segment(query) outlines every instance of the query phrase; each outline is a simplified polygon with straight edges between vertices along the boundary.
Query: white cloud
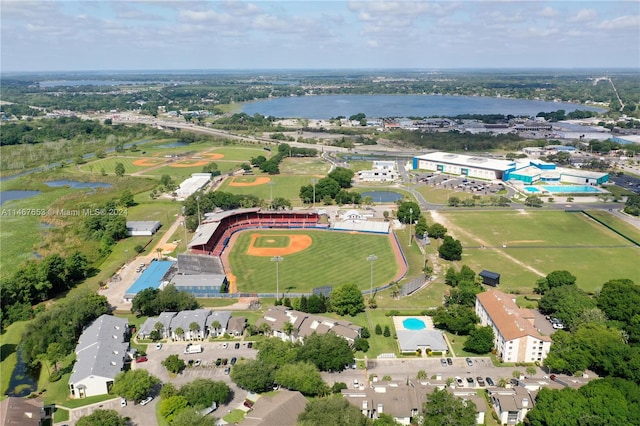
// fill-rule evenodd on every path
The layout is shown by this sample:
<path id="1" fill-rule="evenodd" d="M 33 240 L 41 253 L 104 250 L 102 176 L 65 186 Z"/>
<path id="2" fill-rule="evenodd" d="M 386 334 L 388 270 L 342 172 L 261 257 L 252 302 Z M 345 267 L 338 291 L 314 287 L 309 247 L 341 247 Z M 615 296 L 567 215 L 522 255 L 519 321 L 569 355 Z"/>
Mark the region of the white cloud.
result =
<path id="1" fill-rule="evenodd" d="M 614 30 L 634 28 L 637 30 L 635 39 L 636 43 L 636 47 L 638 47 L 637 43 L 638 41 L 638 34 L 640 34 L 640 16 L 636 15 L 637 16 L 623 16 L 610 20 L 606 20 L 599 23 L 596 27 L 600 29 L 610 30 Z"/>
<path id="2" fill-rule="evenodd" d="M 595 10 L 591 9 L 582 9 L 574 16 L 569 19 L 570 22 L 587 22 L 592 21 L 597 18 L 597 13 Z"/>
<path id="3" fill-rule="evenodd" d="M 554 18 L 558 16 L 559 14 L 558 10 L 554 8 L 550 7 L 546 7 L 540 11 L 539 14 L 540 16 L 550 18 Z"/>

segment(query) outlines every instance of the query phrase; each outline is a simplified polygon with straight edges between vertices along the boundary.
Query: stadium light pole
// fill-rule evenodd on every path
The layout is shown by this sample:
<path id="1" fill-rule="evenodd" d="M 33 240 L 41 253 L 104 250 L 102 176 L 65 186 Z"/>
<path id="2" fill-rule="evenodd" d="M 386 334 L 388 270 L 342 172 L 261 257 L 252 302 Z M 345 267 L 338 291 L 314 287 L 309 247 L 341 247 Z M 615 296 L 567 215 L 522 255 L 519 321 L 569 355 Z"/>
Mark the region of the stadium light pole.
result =
<path id="1" fill-rule="evenodd" d="M 377 261 L 377 256 L 374 254 L 372 254 L 367 257 L 367 261 L 371 262 L 370 263 L 370 298 L 373 298 L 373 264 L 376 259 Z"/>
<path id="2" fill-rule="evenodd" d="M 279 299 L 279 263 L 283 261 L 285 259 L 281 256 L 275 256 L 271 258 L 271 262 L 275 262 L 276 266 L 276 303 Z"/>
<path id="3" fill-rule="evenodd" d="M 412 245 L 411 232 L 412 219 L 413 209 L 411 208 L 409 209 L 410 213 L 409 230 L 409 246 L 411 246 Z"/>

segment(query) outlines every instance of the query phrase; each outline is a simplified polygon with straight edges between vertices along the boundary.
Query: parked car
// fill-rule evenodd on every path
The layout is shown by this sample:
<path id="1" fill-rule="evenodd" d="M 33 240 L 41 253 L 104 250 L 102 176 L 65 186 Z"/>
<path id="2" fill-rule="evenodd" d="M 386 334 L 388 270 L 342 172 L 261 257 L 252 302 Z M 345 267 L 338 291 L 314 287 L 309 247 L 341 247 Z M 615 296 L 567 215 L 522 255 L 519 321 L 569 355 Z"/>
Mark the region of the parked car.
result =
<path id="1" fill-rule="evenodd" d="M 461 377 L 457 376 L 455 378 L 457 386 L 459 387 L 463 387 L 464 385 L 464 383 Z"/>
<path id="2" fill-rule="evenodd" d="M 488 386 L 495 386 L 495 384 L 491 377 L 486 377 L 486 379 L 485 379 Z"/>
<path id="3" fill-rule="evenodd" d="M 473 364 L 473 360 L 470 358 L 466 358 L 466 362 L 469 367 L 471 367 L 475 364 Z"/>
<path id="4" fill-rule="evenodd" d="M 248 342 L 247 345 L 247 347 L 251 349 L 253 345 L 253 342 Z"/>
<path id="5" fill-rule="evenodd" d="M 121 398 L 120 405 L 122 407 L 126 407 L 127 405 L 127 400 L 125 398 Z"/>
<path id="6" fill-rule="evenodd" d="M 148 398 L 143 399 L 140 403 L 141 406 L 145 406 L 146 405 L 153 400 L 153 397 L 151 396 L 146 397 Z"/>
<path id="7" fill-rule="evenodd" d="M 447 358 L 446 360 L 448 365 L 452 365 L 453 363 L 452 358 Z"/>
<path id="8" fill-rule="evenodd" d="M 196 359 L 194 363 L 194 367 L 199 367 L 201 365 L 202 361 L 201 359 Z"/>
<path id="9" fill-rule="evenodd" d="M 479 376 L 475 378 L 477 379 L 476 380 L 478 384 L 478 386 L 484 387 L 485 386 L 485 382 L 483 378 Z"/>
<path id="10" fill-rule="evenodd" d="M 466 380 L 469 386 L 473 387 L 474 385 L 474 378 L 472 377 L 467 377 Z"/>
<path id="11" fill-rule="evenodd" d="M 227 375 L 230 373 L 230 367 L 226 367 L 224 371 L 224 374 Z"/>
<path id="12" fill-rule="evenodd" d="M 157 351 L 158 350 L 161 350 L 163 345 L 161 344 L 163 343 L 157 343 L 155 347 Z"/>
<path id="13" fill-rule="evenodd" d="M 234 346 L 235 349 L 239 349 L 240 347 L 240 343 L 236 342 Z"/>
<path id="14" fill-rule="evenodd" d="M 230 362 L 231 365 L 235 365 L 236 361 L 237 363 L 237 359 L 236 357 L 232 357 L 230 361 Z"/>
<path id="15" fill-rule="evenodd" d="M 222 361 L 222 359 L 221 358 L 217 358 L 215 362 L 216 367 L 219 367 L 221 365 Z"/>
<path id="16" fill-rule="evenodd" d="M 441 358 L 441 364 L 444 368 L 445 367 L 449 364 L 447 364 L 447 360 L 445 358 Z"/>
<path id="17" fill-rule="evenodd" d="M 226 343 L 222 343 L 222 347 L 223 349 L 227 349 L 228 347 L 228 343 L 224 342 Z"/>
<path id="18" fill-rule="evenodd" d="M 137 358 L 136 359 L 136 363 L 138 363 L 147 362 L 148 360 L 149 359 L 145 356 L 141 356 Z"/>
<path id="19" fill-rule="evenodd" d="M 353 382 L 354 386 L 358 386 L 359 384 L 358 379 L 354 379 Z"/>

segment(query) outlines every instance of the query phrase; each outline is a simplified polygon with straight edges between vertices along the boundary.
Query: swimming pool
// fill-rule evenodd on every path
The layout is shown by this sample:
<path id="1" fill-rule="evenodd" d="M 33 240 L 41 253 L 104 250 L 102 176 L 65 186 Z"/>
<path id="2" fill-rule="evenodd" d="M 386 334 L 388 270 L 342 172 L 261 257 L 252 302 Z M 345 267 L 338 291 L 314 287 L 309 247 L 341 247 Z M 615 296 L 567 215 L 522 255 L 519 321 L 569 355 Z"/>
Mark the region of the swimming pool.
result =
<path id="1" fill-rule="evenodd" d="M 402 323 L 405 329 L 410 330 L 422 330 L 426 328 L 426 327 L 425 323 L 421 320 L 417 318 L 408 318 L 404 320 L 403 319 Z"/>
<path id="2" fill-rule="evenodd" d="M 603 191 L 596 187 L 587 185 L 544 185 L 542 186 L 525 186 L 524 188 L 525 192 L 534 193 L 544 192 L 548 192 L 553 194 L 580 193 L 602 193 Z"/>

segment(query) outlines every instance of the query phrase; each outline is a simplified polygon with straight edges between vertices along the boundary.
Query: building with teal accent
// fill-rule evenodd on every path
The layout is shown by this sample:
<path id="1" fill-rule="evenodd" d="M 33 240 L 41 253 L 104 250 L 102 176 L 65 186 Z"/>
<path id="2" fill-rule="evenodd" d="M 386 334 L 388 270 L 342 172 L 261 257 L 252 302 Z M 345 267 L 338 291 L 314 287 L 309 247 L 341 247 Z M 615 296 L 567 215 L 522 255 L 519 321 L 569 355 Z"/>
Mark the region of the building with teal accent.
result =
<path id="1" fill-rule="evenodd" d="M 431 171 L 454 175 L 487 180 L 517 181 L 527 185 L 538 183 L 574 184 L 581 185 L 600 185 L 609 181 L 608 173 L 558 167 L 553 163 L 535 159 L 505 160 L 442 152 L 435 152 L 413 158 L 413 169 Z"/>

